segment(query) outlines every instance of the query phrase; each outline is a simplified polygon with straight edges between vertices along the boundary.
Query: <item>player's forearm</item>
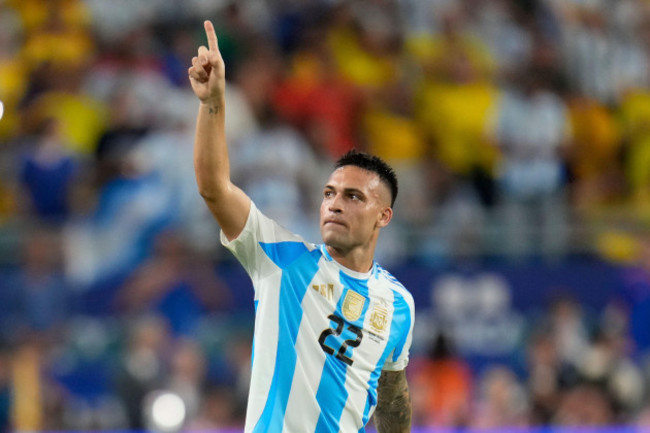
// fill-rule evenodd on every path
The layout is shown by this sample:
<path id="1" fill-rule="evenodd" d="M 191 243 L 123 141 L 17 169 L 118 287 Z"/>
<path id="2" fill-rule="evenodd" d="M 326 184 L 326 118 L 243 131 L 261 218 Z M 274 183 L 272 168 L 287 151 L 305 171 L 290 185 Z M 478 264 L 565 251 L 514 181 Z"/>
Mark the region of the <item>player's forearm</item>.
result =
<path id="1" fill-rule="evenodd" d="M 403 433 L 410 432 L 411 428 L 411 402 L 408 386 L 404 372 L 383 372 L 379 379 L 378 390 L 378 402 L 374 417 L 374 422 L 377 429 L 378 433 Z"/>
<path id="2" fill-rule="evenodd" d="M 221 102 L 201 102 L 199 108 L 196 129 L 194 152 L 194 163 L 197 183 L 199 192 L 206 200 L 211 201 L 217 200 L 230 185 L 230 170 L 228 153 L 225 135 L 225 104 Z"/>

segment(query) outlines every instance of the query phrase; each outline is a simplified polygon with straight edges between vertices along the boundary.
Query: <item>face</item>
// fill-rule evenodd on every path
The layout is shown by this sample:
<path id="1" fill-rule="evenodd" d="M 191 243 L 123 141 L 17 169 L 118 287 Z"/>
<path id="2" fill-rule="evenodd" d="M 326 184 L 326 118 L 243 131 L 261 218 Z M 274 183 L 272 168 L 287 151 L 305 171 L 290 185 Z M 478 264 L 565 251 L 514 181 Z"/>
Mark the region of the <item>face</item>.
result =
<path id="1" fill-rule="evenodd" d="M 390 192 L 387 186 L 383 184 L 377 174 L 357 167 L 349 165 L 339 168 L 333 172 L 323 190 L 323 199 L 320 210 L 320 227 L 323 240 L 325 244 L 343 252 L 349 251 L 355 248 L 369 245 L 377 237 L 379 229 L 386 226 L 392 217 L 392 210 L 390 206 Z"/>

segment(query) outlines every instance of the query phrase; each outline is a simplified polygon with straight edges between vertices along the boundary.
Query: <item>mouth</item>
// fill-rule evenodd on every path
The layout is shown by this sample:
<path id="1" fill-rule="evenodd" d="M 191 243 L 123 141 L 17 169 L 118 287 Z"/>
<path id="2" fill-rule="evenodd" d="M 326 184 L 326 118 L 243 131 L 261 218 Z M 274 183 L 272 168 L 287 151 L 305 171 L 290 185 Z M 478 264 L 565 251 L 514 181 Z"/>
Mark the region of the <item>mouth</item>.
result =
<path id="1" fill-rule="evenodd" d="M 331 225 L 335 225 L 343 227 L 346 227 L 346 224 L 340 221 L 334 220 L 326 220 L 323 224 L 323 226 Z"/>

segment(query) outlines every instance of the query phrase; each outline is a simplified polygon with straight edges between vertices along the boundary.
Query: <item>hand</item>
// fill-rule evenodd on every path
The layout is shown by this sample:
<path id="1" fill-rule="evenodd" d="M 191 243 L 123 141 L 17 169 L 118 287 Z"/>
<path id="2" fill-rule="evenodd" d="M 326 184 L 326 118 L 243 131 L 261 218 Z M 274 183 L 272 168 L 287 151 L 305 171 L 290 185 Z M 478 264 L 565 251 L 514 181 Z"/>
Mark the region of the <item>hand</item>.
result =
<path id="1" fill-rule="evenodd" d="M 225 66 L 220 51 L 219 51 L 217 38 L 213 24 L 206 20 L 204 26 L 208 41 L 208 48 L 201 46 L 198 49 L 198 55 L 192 58 L 192 65 L 188 70 L 188 74 L 193 91 L 200 101 L 205 104 L 210 103 L 215 103 L 219 106 L 223 106 L 225 99 Z"/>

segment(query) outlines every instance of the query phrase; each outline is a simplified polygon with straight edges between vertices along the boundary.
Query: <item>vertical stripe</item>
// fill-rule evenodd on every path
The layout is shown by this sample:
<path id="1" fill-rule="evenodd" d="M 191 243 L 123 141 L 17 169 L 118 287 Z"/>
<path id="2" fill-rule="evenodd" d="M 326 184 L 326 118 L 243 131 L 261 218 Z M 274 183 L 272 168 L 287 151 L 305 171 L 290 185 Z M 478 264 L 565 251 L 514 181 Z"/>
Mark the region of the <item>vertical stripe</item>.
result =
<path id="1" fill-rule="evenodd" d="M 347 365 L 333 356 L 326 356 L 325 363 L 323 369 L 323 374 L 316 395 L 316 399 L 321 410 L 314 433 L 334 433 L 339 431 L 339 420 L 348 398 L 348 393 L 345 387 Z"/>
<path id="2" fill-rule="evenodd" d="M 316 398 L 321 411 L 314 433 L 334 433 L 340 430 L 339 423 L 349 395 L 345 385 L 348 365 L 336 358 L 339 348 L 348 340 L 357 341 L 357 334 L 349 329 L 350 324 L 362 329 L 369 302 L 367 280 L 360 280 L 349 276 L 340 270 L 339 279 L 344 288 L 334 314 L 340 318 L 344 318 L 346 322 L 339 337 L 332 334 L 323 342 L 334 349 L 335 353 L 327 357 L 323 370 Z M 351 290 L 364 297 L 364 302 L 360 316 L 353 322 L 346 319 L 343 310 L 346 296 Z M 348 346 L 343 355 L 352 359 L 354 348 Z M 333 329 L 337 329 L 337 324 L 331 321 L 330 325 Z"/>
<path id="3" fill-rule="evenodd" d="M 365 430 L 363 426 L 367 423 L 372 410 L 377 403 L 377 387 L 382 368 L 387 358 L 400 342 L 404 340 L 408 334 L 411 326 L 411 319 L 410 310 L 408 304 L 401 294 L 393 290 L 394 299 L 393 304 L 395 308 L 391 324 L 389 340 L 380 359 L 371 375 L 368 383 L 369 387 L 368 399 L 364 411 L 362 422 L 362 426 L 359 432 L 364 432 Z"/>
<path id="4" fill-rule="evenodd" d="M 321 251 L 315 250 L 307 254 L 296 254 L 295 245 L 291 245 L 288 257 L 282 254 L 282 243 L 276 244 L 263 244 L 262 248 L 269 247 L 269 251 L 264 250 L 283 270 L 280 289 L 279 304 L 279 329 L 274 372 L 264 409 L 253 431 L 263 433 L 281 433 L 296 363 L 296 352 L 295 345 L 302 317 L 301 303 L 311 281 L 318 270 L 318 262 Z"/>
<path id="5" fill-rule="evenodd" d="M 321 257 L 319 264 L 319 271 L 315 276 L 303 300 L 302 306 L 304 318 L 300 326 L 296 344 L 297 358 L 291 393 L 287 405 L 283 432 L 314 432 L 321 412 L 316 400 L 316 396 L 318 389 L 324 364 L 329 357 L 321 348 L 319 344 L 319 336 L 332 325 L 328 316 L 334 312 L 341 291 L 339 287 L 334 299 L 330 299 L 315 290 L 313 284 L 319 286 L 325 282 L 335 282 L 339 271 L 324 270 L 325 258 Z"/>
<path id="6" fill-rule="evenodd" d="M 396 293 L 396 297 L 399 297 L 401 301 L 398 305 L 396 302 L 396 308 L 395 314 L 399 317 L 403 317 L 404 319 L 405 329 L 402 330 L 398 336 L 396 343 L 395 341 L 394 349 L 392 353 L 392 361 L 394 362 L 398 360 L 407 345 L 407 341 L 409 337 L 409 330 L 411 323 L 411 311 L 408 304 L 401 295 Z"/>
<path id="7" fill-rule="evenodd" d="M 254 364 L 255 344 L 256 341 L 255 334 L 253 336 L 251 351 L 251 368 Z M 254 300 L 254 307 L 255 315 L 257 315 L 259 300 Z"/>

